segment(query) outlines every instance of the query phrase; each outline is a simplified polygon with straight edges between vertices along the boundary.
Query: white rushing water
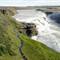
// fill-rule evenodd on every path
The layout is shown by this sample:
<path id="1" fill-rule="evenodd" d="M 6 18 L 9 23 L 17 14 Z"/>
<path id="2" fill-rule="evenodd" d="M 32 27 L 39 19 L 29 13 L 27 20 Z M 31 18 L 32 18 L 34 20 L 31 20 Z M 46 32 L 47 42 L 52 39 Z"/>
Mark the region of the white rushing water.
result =
<path id="1" fill-rule="evenodd" d="M 33 23 L 36 25 L 36 28 L 38 32 L 38 35 L 30 37 L 33 39 L 37 41 L 41 42 L 51 48 L 59 52 L 60 52 L 60 29 L 55 22 L 54 22 L 48 18 L 46 14 L 40 11 L 39 12 L 34 10 L 18 10 L 16 15 L 14 17 L 16 20 L 20 22 Z"/>

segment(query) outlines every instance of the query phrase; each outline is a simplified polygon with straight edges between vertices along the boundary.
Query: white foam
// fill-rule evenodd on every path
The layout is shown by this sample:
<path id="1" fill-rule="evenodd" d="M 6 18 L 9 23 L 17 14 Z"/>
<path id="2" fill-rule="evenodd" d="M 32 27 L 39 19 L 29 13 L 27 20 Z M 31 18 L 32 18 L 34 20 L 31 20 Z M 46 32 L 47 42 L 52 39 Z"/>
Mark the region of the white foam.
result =
<path id="1" fill-rule="evenodd" d="M 36 26 L 37 32 L 38 30 L 38 35 L 30 37 L 35 40 L 43 43 L 49 47 L 59 52 L 60 52 L 60 29 L 56 24 L 52 24 L 54 23 L 46 16 L 46 14 L 40 11 L 41 12 L 37 12 L 34 10 L 20 10 L 19 13 L 14 16 L 14 17 L 17 21 L 29 23 L 34 23 Z"/>

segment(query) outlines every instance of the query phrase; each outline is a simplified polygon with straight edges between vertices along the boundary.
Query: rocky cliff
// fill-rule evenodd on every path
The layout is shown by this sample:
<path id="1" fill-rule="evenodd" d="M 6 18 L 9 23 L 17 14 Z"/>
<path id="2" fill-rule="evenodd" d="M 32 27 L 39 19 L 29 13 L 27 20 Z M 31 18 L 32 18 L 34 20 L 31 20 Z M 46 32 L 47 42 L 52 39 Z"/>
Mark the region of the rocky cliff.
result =
<path id="1" fill-rule="evenodd" d="M 19 32 L 25 34 L 30 37 L 36 35 L 38 34 L 36 33 L 38 33 L 36 29 L 36 25 L 32 23 L 20 23 L 20 27 L 18 28 Z"/>

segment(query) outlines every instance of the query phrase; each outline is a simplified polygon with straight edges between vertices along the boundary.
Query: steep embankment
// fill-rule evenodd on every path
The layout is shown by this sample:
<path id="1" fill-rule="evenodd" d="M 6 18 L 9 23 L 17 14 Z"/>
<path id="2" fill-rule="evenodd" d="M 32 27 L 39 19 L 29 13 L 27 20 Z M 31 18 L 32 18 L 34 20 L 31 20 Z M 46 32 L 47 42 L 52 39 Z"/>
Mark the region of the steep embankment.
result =
<path id="1" fill-rule="evenodd" d="M 19 27 L 21 27 L 20 23 L 17 22 L 12 18 L 11 17 L 0 13 L 0 60 L 60 60 L 60 53 L 58 53 L 44 45 L 44 44 L 41 43 L 33 40 L 27 37 L 26 35 L 20 34 L 19 29 Z"/>
<path id="2" fill-rule="evenodd" d="M 53 50 L 49 48 L 43 44 L 39 42 L 32 40 L 26 36 L 22 35 L 21 34 L 21 39 L 24 43 L 24 47 L 23 45 L 22 50 L 24 54 L 28 60 L 60 60 L 60 53 L 58 53 Z"/>
<path id="3" fill-rule="evenodd" d="M 18 25 L 14 20 L 14 19 L 9 16 L 5 15 L 4 16 L 1 12 L 0 14 L 0 60 L 13 60 L 17 59 L 15 60 L 21 59 L 20 56 L 18 48 L 20 43 L 20 40 L 17 36 L 18 30 L 17 29 Z M 13 57 L 14 56 L 16 57 Z"/>

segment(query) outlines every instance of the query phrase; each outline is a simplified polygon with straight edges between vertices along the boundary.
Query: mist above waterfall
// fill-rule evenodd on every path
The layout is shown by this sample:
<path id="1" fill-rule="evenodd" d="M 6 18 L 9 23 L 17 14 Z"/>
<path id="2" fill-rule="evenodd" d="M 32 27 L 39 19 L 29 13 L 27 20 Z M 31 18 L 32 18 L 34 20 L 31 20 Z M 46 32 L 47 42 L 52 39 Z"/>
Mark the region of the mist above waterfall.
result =
<path id="1" fill-rule="evenodd" d="M 53 13 L 47 16 L 44 12 L 32 10 L 17 10 L 18 13 L 14 16 L 15 19 L 20 22 L 30 23 L 34 23 L 36 26 L 37 32 L 38 30 L 38 35 L 30 37 L 33 39 L 37 41 L 41 42 L 51 48 L 59 52 L 60 52 L 60 27 L 58 25 L 60 21 L 59 19 L 60 19 L 59 17 L 60 15 L 59 13 Z"/>

